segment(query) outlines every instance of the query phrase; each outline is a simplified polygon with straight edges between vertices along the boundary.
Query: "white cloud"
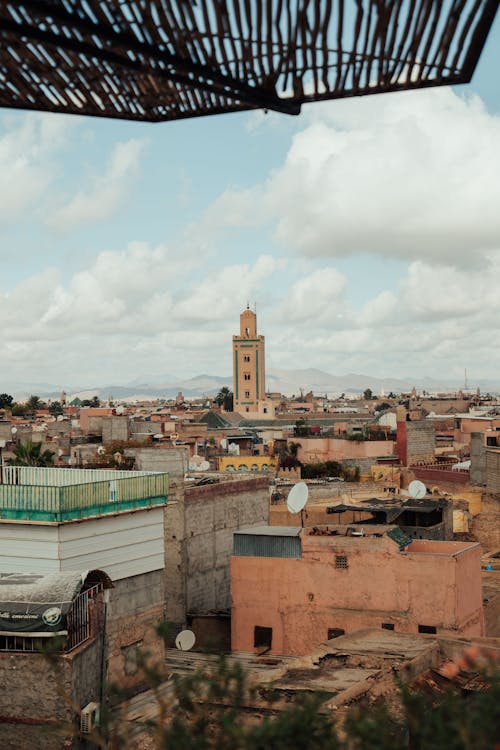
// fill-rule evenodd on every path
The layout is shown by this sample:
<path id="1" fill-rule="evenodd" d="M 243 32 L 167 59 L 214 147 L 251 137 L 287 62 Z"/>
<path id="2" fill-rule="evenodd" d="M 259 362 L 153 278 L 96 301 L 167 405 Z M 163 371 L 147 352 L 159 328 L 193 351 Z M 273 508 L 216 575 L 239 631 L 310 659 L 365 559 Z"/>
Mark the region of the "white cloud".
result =
<path id="1" fill-rule="evenodd" d="M 0 227 L 12 224 L 22 218 L 26 219 L 26 212 L 35 207 L 53 181 L 57 173 L 57 154 L 65 148 L 68 130 L 72 127 L 68 118 L 63 116 L 29 114 L 22 118 L 5 118 L 5 127 L 0 139 Z"/>
<path id="2" fill-rule="evenodd" d="M 145 144 L 145 140 L 131 139 L 115 146 L 111 155 L 105 172 L 100 175 L 96 175 L 86 189 L 80 191 L 68 202 L 54 211 L 47 221 L 48 225 L 55 229 L 66 232 L 86 223 L 93 223 L 109 219 L 115 213 L 126 197 L 129 191 L 131 179 L 137 170 L 140 156 Z"/>
<path id="3" fill-rule="evenodd" d="M 214 222 L 232 226 L 276 222 L 276 237 L 286 247 L 309 257 L 344 257 L 362 251 L 394 258 L 470 266 L 482 260 L 484 253 L 497 247 L 500 230 L 500 117 L 489 114 L 478 97 L 461 98 L 448 88 L 337 102 L 309 110 L 307 127 L 295 135 L 284 164 L 270 175 L 266 183 L 249 190 L 226 192 L 208 212 Z"/>
<path id="4" fill-rule="evenodd" d="M 283 324 L 300 322 L 316 327 L 335 325 L 335 318 L 345 314 L 346 303 L 343 298 L 346 286 L 346 278 L 334 268 L 325 268 L 314 271 L 293 284 L 282 303 L 278 312 L 278 318 Z"/>
<path id="5" fill-rule="evenodd" d="M 0 317 L 4 323 L 2 369 L 37 373 L 37 379 L 56 379 L 59 384 L 122 382 L 138 377 L 150 383 L 151 373 L 206 372 L 229 374 L 231 366 L 231 336 L 238 331 L 239 314 L 247 301 L 258 301 L 259 332 L 265 333 L 267 367 L 297 368 L 316 367 L 337 374 L 362 372 L 379 376 L 415 377 L 429 374 L 445 380 L 453 374 L 459 378 L 466 366 L 472 376 L 495 377 L 500 363 L 500 304 L 496 296 L 500 265 L 500 250 L 488 256 L 485 269 L 455 269 L 450 266 L 431 266 L 422 261 L 411 264 L 403 280 L 359 305 L 353 303 L 356 274 L 344 275 L 332 266 L 305 272 L 266 254 L 251 263 L 213 267 L 210 274 L 200 280 L 195 259 L 179 262 L 175 248 L 136 243 L 119 252 L 104 251 L 88 266 L 65 282 L 56 270 L 48 269 L 0 295 Z"/>

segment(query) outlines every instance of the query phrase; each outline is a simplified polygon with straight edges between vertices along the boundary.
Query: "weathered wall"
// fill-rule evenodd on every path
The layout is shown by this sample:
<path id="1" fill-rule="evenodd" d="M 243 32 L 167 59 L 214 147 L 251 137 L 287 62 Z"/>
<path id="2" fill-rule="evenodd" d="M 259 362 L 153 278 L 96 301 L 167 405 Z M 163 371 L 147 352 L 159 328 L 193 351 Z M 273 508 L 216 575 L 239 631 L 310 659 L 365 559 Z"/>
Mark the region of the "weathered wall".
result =
<path id="1" fill-rule="evenodd" d="M 332 438 L 323 438 L 301 437 L 295 438 L 291 442 L 299 441 L 300 445 L 297 456 L 302 463 L 313 463 L 331 460 L 342 462 L 346 459 L 366 459 L 394 455 L 394 443 L 390 441 L 361 441 Z"/>
<path id="2" fill-rule="evenodd" d="M 435 425 L 429 421 L 422 420 L 414 422 L 406 422 L 406 437 L 407 465 L 411 466 L 420 463 L 433 462 L 435 457 Z"/>
<path id="3" fill-rule="evenodd" d="M 500 451 L 496 450 L 486 450 L 486 491 L 491 494 L 500 495 Z"/>
<path id="4" fill-rule="evenodd" d="M 190 488 L 185 490 L 186 604 L 188 613 L 202 613 L 212 610 L 222 610 L 230 608 L 230 587 L 229 562 L 232 551 L 233 531 L 248 526 L 267 524 L 269 516 L 269 496 L 268 481 L 265 477 L 241 481 Z"/>
<path id="5" fill-rule="evenodd" d="M 65 737 L 70 737 L 78 721 L 72 708 L 82 709 L 90 701 L 100 701 L 100 686 L 102 662 L 102 640 L 96 640 L 50 662 L 43 655 L 36 653 L 0 652 L 0 684 L 3 688 L 0 692 L 0 747 L 4 750 L 58 750 L 64 746 Z"/>
<path id="6" fill-rule="evenodd" d="M 412 542 L 421 551 L 400 553 L 396 545 L 385 536 L 380 538 L 326 537 L 304 537 L 302 559 L 293 559 L 233 556 L 231 560 L 231 577 L 233 604 L 232 617 L 232 649 L 254 651 L 254 626 L 273 628 L 272 653 L 305 654 L 327 637 L 328 629 L 339 628 L 349 632 L 368 627 L 381 628 L 382 623 L 393 623 L 397 632 L 418 632 L 418 625 L 435 626 L 439 632 L 483 635 L 481 585 L 480 548 L 475 545 L 454 558 L 452 553 L 468 546 L 450 542 Z M 349 566 L 344 569 L 335 568 L 338 554 L 347 556 Z M 432 553 L 433 548 L 444 550 L 447 554 Z"/>
<path id="7" fill-rule="evenodd" d="M 111 416 L 102 418 L 102 438 L 104 445 L 118 441 L 126 442 L 129 437 L 129 421 L 127 416 Z"/>
<path id="8" fill-rule="evenodd" d="M 476 432 L 471 434 L 470 451 L 471 466 L 470 467 L 470 482 L 474 485 L 486 485 L 486 450 L 484 437 L 483 433 Z"/>
<path id="9" fill-rule="evenodd" d="M 107 636 L 108 680 L 127 692 L 134 693 L 144 682 L 144 676 L 137 662 L 138 650 L 149 652 L 153 660 L 160 664 L 164 657 L 164 642 L 156 633 L 157 626 L 165 620 L 165 588 L 164 571 L 160 570 L 116 581 L 115 588 L 110 590 L 107 612 Z"/>
<path id="10" fill-rule="evenodd" d="M 491 496 L 485 495 L 483 499 L 481 512 L 472 519 L 471 531 L 474 536 L 481 544 L 485 550 L 492 550 L 500 548 L 500 499 L 496 496 Z"/>

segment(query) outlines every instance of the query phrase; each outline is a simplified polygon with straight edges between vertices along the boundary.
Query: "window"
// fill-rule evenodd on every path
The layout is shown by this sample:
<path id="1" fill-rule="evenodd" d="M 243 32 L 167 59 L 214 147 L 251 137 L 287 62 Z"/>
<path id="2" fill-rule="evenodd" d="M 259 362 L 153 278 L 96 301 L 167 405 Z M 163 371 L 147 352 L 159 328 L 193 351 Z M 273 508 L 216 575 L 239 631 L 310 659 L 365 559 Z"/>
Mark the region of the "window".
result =
<path id="1" fill-rule="evenodd" d="M 255 626 L 254 631 L 254 648 L 265 648 L 270 649 L 272 644 L 272 628 L 259 626 Z"/>
<path id="2" fill-rule="evenodd" d="M 382 629 L 391 630 L 389 631 L 394 631 L 394 624 L 392 623 L 382 623 Z"/>
<path id="3" fill-rule="evenodd" d="M 245 355 L 244 357 L 244 361 L 245 363 L 249 363 L 250 361 L 250 357 L 249 355 Z"/>
<path id="4" fill-rule="evenodd" d="M 336 569 L 347 569 L 348 567 L 348 561 L 347 556 L 341 555 L 336 555 L 335 560 L 335 565 Z"/>
<path id="5" fill-rule="evenodd" d="M 345 634 L 345 630 L 340 628 L 329 628 L 328 631 L 328 640 L 339 637 Z"/>
<path id="6" fill-rule="evenodd" d="M 436 634 L 437 631 L 435 626 L 421 625 L 419 623 L 418 627 L 418 631 L 419 633 L 432 634 Z"/>
<path id="7" fill-rule="evenodd" d="M 245 396 L 246 398 L 250 398 L 250 393 L 249 391 L 245 391 Z"/>
<path id="8" fill-rule="evenodd" d="M 244 380 L 248 381 L 252 378 L 251 377 L 250 373 L 244 373 Z"/>

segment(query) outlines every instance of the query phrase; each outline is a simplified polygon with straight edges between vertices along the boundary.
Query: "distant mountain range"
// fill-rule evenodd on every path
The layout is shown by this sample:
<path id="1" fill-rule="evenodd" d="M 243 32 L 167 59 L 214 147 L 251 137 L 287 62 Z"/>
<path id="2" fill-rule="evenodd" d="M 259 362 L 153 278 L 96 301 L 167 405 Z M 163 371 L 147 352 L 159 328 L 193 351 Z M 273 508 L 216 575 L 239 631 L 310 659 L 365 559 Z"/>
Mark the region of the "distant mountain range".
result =
<path id="1" fill-rule="evenodd" d="M 232 388 L 232 375 L 224 376 L 202 374 L 195 377 L 184 379 L 169 375 L 155 383 L 143 383 L 140 379 L 136 379 L 125 385 L 86 386 L 82 385 L 65 386 L 36 382 L 28 382 L 13 384 L 0 383 L 0 391 L 7 392 L 13 395 L 15 399 L 24 399 L 34 394 L 46 399 L 59 400 L 63 386 L 69 401 L 76 397 L 83 399 L 97 395 L 103 399 L 108 399 L 111 395 L 114 399 L 132 401 L 175 397 L 180 390 L 186 399 L 213 395 L 225 386 Z M 369 388 L 376 394 L 394 392 L 410 392 L 414 385 L 418 391 L 426 390 L 430 393 L 458 390 L 464 385 L 454 380 L 442 381 L 427 377 L 422 379 L 379 378 L 362 374 L 333 375 L 318 369 L 310 368 L 295 370 L 269 369 L 266 374 L 266 386 L 268 391 L 282 393 L 288 396 L 310 391 L 317 395 L 326 394 L 330 397 L 335 397 L 343 393 L 347 395 L 356 395 Z M 483 392 L 500 392 L 500 382 L 485 379 L 474 382 L 473 388 L 480 387 Z"/>

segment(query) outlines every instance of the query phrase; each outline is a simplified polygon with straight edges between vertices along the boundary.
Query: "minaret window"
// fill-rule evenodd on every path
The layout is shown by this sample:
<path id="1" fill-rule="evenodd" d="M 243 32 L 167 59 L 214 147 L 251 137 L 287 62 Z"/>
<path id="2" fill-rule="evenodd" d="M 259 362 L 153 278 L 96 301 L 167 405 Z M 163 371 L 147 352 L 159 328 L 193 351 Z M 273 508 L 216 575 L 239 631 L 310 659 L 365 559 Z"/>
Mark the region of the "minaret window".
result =
<path id="1" fill-rule="evenodd" d="M 245 355 L 244 358 L 244 362 L 249 363 L 250 361 L 250 357 L 249 355 Z"/>
<path id="2" fill-rule="evenodd" d="M 251 377 L 250 373 L 244 373 L 244 380 L 246 381 L 250 381 Z"/>

